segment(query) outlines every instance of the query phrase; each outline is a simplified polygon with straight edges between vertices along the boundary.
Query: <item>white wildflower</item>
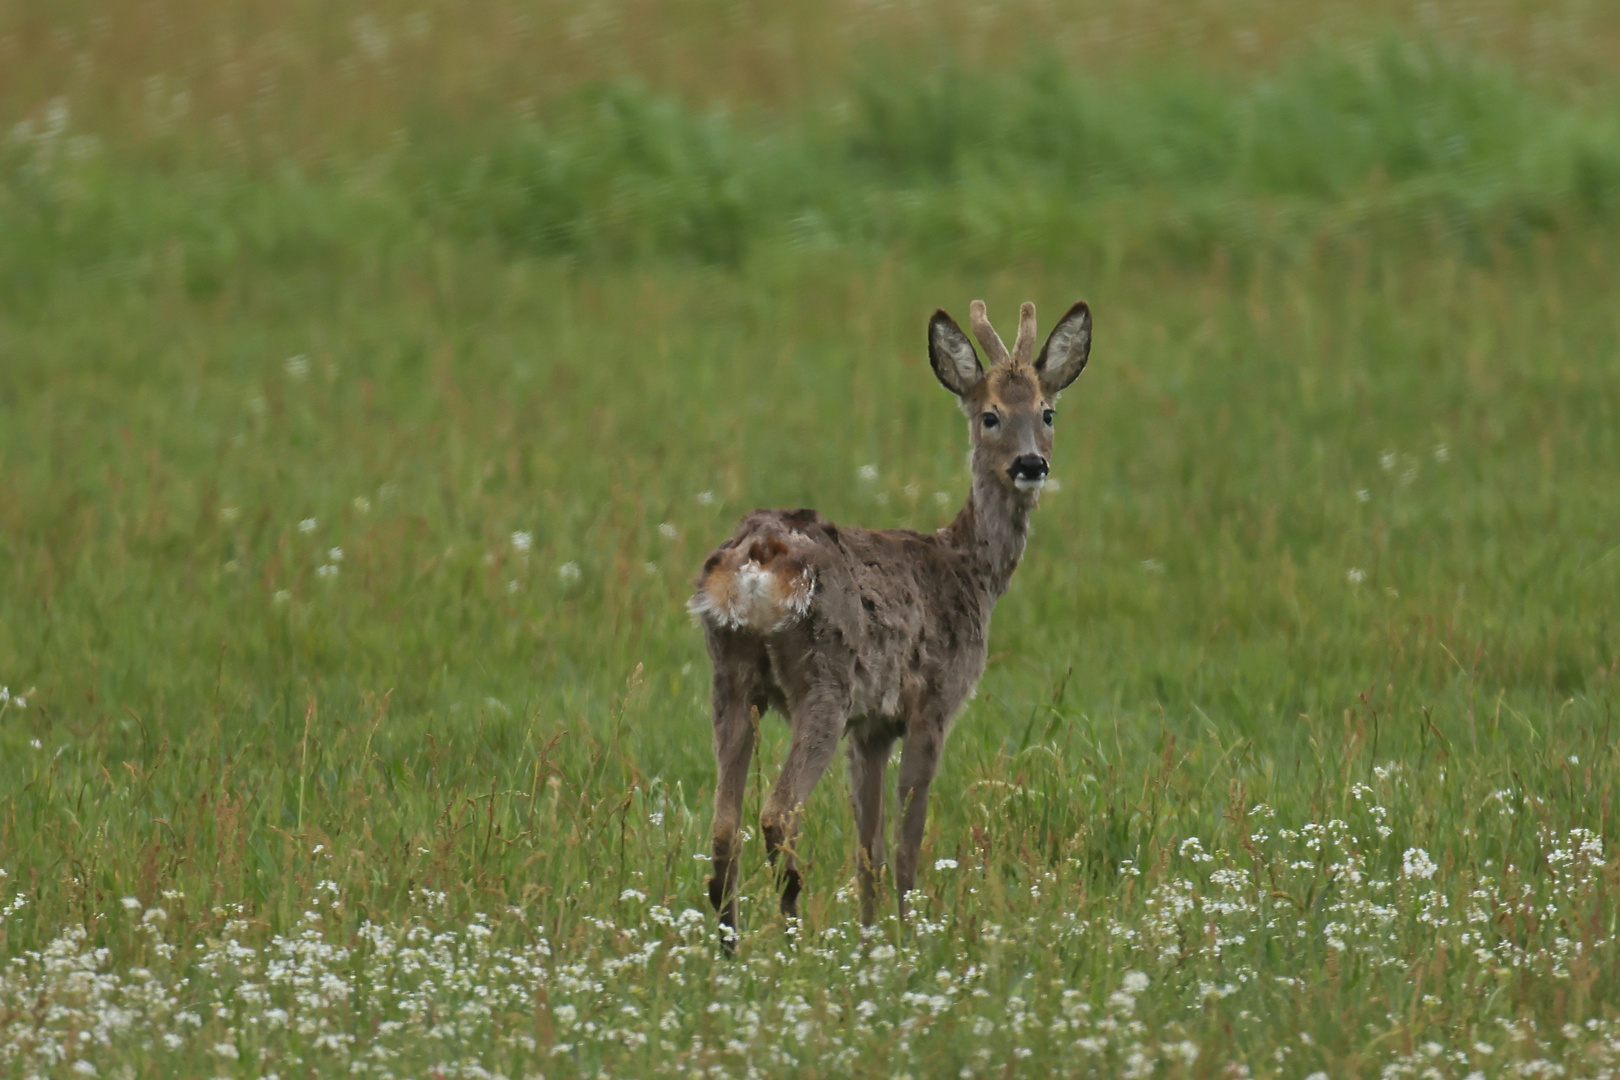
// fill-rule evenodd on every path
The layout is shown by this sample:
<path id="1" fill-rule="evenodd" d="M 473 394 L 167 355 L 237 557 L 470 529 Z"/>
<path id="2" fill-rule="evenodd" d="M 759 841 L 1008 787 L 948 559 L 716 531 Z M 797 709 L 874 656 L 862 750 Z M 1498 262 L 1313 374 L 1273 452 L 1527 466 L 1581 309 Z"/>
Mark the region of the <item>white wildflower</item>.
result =
<path id="1" fill-rule="evenodd" d="M 140 910 L 142 905 L 138 898 L 131 896 L 122 898 L 121 903 L 124 908 L 131 911 Z"/>
<path id="2" fill-rule="evenodd" d="M 557 573 L 560 581 L 565 584 L 570 584 L 578 581 L 581 577 L 581 569 L 576 562 L 570 561 L 559 566 Z"/>
<path id="3" fill-rule="evenodd" d="M 1361 584 L 1366 579 L 1366 573 L 1362 568 L 1352 567 L 1347 570 L 1346 576 L 1349 583 L 1354 584 Z"/>
<path id="4" fill-rule="evenodd" d="M 338 546 L 334 546 L 328 550 L 328 560 L 333 563 L 338 563 L 343 561 L 344 557 L 344 553 L 342 548 Z"/>
<path id="5" fill-rule="evenodd" d="M 675 526 L 668 522 L 659 523 L 658 530 L 659 535 L 666 540 L 674 540 L 677 536 L 677 530 Z"/>
<path id="6" fill-rule="evenodd" d="M 857 471 L 857 475 L 858 479 L 864 482 L 873 482 L 877 480 L 879 474 L 876 464 L 867 464 L 861 466 Z"/>
<path id="7" fill-rule="evenodd" d="M 1149 986 L 1151 981 L 1148 975 L 1140 971 L 1131 970 L 1125 973 L 1122 983 L 1123 989 L 1129 993 L 1136 994 L 1145 991 Z"/>
<path id="8" fill-rule="evenodd" d="M 531 532 L 521 530 L 512 532 L 510 538 L 511 546 L 521 555 L 525 555 L 531 550 L 533 539 Z"/>
<path id="9" fill-rule="evenodd" d="M 958 868 L 958 861 L 951 858 L 940 858 L 935 861 L 934 868 L 936 871 L 945 870 L 950 870 Z"/>
<path id="10" fill-rule="evenodd" d="M 1439 869 L 1425 850 L 1416 847 L 1407 849 L 1403 856 L 1403 872 L 1405 876 L 1425 880 L 1431 879 Z"/>
<path id="11" fill-rule="evenodd" d="M 287 359 L 284 364 L 287 374 L 294 379 L 302 379 L 307 376 L 310 366 L 309 357 L 305 354 L 299 354 Z"/>
<path id="12" fill-rule="evenodd" d="M 317 518 L 311 518 L 302 519 L 299 523 L 297 527 L 299 531 L 306 534 L 314 532 L 318 524 Z"/>

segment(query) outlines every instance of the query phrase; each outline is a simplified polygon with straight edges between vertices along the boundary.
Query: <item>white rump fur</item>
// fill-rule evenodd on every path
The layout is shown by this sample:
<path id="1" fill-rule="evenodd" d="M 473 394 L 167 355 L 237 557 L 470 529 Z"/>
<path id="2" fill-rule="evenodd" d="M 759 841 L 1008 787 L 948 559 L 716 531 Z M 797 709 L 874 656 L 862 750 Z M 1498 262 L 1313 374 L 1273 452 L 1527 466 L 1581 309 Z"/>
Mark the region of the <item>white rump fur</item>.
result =
<path id="1" fill-rule="evenodd" d="M 730 629 L 750 628 L 763 633 L 779 632 L 799 621 L 809 611 L 815 579 L 809 570 L 787 571 L 764 567 L 749 559 L 720 580 L 711 579 L 688 603 L 689 611 Z"/>

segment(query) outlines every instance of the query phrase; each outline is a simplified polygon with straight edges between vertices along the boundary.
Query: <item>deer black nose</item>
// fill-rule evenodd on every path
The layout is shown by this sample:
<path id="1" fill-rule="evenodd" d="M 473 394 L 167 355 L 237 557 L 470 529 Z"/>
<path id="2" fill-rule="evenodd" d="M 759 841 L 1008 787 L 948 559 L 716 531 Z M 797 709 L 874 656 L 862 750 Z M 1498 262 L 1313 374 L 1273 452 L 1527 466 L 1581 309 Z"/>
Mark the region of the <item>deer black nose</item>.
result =
<path id="1" fill-rule="evenodd" d="M 1027 454 L 1019 457 L 1013 462 L 1009 470 L 1012 479 L 1016 481 L 1039 481 L 1044 480 L 1049 471 L 1048 461 L 1043 457 L 1035 454 Z"/>

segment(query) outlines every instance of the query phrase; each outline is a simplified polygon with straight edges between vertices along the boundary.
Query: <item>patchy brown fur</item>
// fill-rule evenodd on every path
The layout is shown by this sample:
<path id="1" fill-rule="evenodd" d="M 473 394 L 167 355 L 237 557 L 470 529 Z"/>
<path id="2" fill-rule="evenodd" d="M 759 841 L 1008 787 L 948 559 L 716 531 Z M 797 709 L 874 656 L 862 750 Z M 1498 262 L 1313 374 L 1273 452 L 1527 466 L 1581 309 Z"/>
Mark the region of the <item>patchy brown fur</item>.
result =
<path id="1" fill-rule="evenodd" d="M 903 740 L 898 792 L 901 808 L 894 873 L 902 910 L 915 881 L 927 799 L 949 727 L 984 671 L 990 616 L 1020 559 L 1051 447 L 1051 403 L 1079 372 L 1089 351 L 1090 315 L 1082 303 L 1071 308 L 1034 362 L 1034 308 L 1024 304 L 1016 348 L 1009 354 L 975 301 L 973 325 L 992 367 L 983 372 L 965 335 L 944 312 L 936 312 L 929 331 L 931 364 L 971 418 L 972 489 L 956 520 L 936 533 L 838 528 L 812 510 L 754 511 L 704 563 L 690 607 L 701 619 L 714 669 L 713 710 L 718 766 L 710 895 L 730 938 L 736 922 L 737 854 L 742 798 L 759 714 L 772 707 L 789 719 L 791 749 L 761 815 L 769 858 L 781 864 L 783 913 L 795 916 L 801 881 L 793 849 L 803 807 L 841 739 L 847 739 L 857 833 L 863 920 L 874 917 L 877 871 L 883 862 L 883 776 L 894 742 Z"/>

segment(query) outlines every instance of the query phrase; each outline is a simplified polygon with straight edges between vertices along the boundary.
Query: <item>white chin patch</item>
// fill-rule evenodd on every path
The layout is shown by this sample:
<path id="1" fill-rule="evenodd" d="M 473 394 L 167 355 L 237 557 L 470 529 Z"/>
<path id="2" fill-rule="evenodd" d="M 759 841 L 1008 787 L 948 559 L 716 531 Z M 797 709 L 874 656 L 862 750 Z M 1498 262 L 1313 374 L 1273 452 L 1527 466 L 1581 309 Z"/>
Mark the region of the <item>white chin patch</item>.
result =
<path id="1" fill-rule="evenodd" d="M 1014 480 L 1014 483 L 1018 490 L 1025 492 L 1037 492 L 1041 490 L 1045 483 L 1044 478 L 1035 480 L 1024 478 Z"/>

